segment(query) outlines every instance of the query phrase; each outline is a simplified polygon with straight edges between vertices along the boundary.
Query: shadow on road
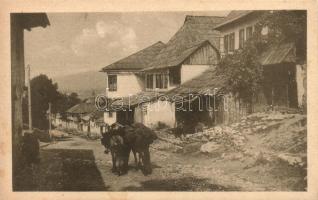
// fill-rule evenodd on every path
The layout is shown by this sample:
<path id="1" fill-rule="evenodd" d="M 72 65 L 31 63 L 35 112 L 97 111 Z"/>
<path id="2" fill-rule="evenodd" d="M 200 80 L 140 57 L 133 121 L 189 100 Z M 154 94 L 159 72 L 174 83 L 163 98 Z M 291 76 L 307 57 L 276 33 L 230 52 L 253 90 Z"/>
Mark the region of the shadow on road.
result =
<path id="1" fill-rule="evenodd" d="M 27 167 L 22 170 L 14 186 L 14 191 L 103 191 L 108 190 L 104 183 L 100 173 L 95 163 L 95 158 L 92 150 L 74 149 L 47 149 L 45 150 L 41 150 L 41 160 L 39 165 L 33 167 Z"/>
<path id="2" fill-rule="evenodd" d="M 125 191 L 239 191 L 239 188 L 235 187 L 225 187 L 220 185 L 214 184 L 209 183 L 207 179 L 192 177 L 182 177 L 184 178 L 170 179 L 157 179 L 149 180 L 141 182 L 141 186 L 140 187 L 130 186 L 123 189 Z"/>

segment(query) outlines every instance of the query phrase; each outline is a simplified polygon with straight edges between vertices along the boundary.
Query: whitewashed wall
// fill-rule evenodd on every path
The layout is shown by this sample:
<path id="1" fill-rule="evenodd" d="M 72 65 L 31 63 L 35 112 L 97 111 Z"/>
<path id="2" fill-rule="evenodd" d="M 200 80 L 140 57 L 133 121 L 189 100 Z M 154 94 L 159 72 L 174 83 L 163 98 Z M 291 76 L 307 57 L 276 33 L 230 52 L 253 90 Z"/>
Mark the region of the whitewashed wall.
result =
<path id="1" fill-rule="evenodd" d="M 135 106 L 134 113 L 134 122 L 137 123 L 144 123 L 144 120 L 145 114 L 142 110 L 141 106 L 137 106 L 136 108 Z"/>
<path id="2" fill-rule="evenodd" d="M 109 112 L 104 112 L 104 122 L 109 125 L 110 125 L 116 122 L 117 118 L 116 116 L 116 112 L 112 112 L 112 117 L 109 117 Z"/>
<path id="3" fill-rule="evenodd" d="M 220 49 L 221 54 L 225 53 L 224 52 L 224 35 L 226 35 L 234 32 L 235 34 L 235 44 L 234 48 L 237 49 L 239 48 L 239 30 L 243 28 L 245 28 L 245 39 L 246 37 L 246 28 L 250 26 L 253 26 L 260 20 L 256 18 L 257 19 L 250 19 L 240 23 L 235 23 L 237 24 L 232 25 L 225 29 L 223 29 L 219 32 L 221 32 Z M 253 30 L 254 32 L 254 29 Z"/>
<path id="4" fill-rule="evenodd" d="M 297 90 L 298 106 L 301 107 L 302 107 L 305 102 L 304 103 L 306 92 L 306 68 L 307 68 L 306 64 L 304 65 L 296 65 L 296 76 Z"/>
<path id="5" fill-rule="evenodd" d="M 106 94 L 109 98 L 114 98 L 123 97 L 136 94 L 144 90 L 144 84 L 142 79 L 133 73 L 130 73 L 126 72 L 128 73 L 110 73 L 113 75 L 117 75 L 117 91 L 107 91 Z M 107 83 L 107 88 L 108 86 L 108 81 Z"/>
<path id="6" fill-rule="evenodd" d="M 90 132 L 96 135 L 99 135 L 100 133 L 100 128 L 96 123 L 91 121 L 90 124 L 91 125 L 90 128 Z"/>
<path id="7" fill-rule="evenodd" d="M 154 127 L 159 123 L 157 122 L 162 122 L 170 127 L 174 127 L 175 125 L 175 104 L 167 101 L 163 101 L 159 100 L 158 101 L 147 103 L 147 110 L 143 117 L 143 124 L 149 127 Z"/>
<path id="8" fill-rule="evenodd" d="M 181 70 L 181 84 L 196 77 L 200 75 L 210 67 L 209 65 L 182 65 Z"/>

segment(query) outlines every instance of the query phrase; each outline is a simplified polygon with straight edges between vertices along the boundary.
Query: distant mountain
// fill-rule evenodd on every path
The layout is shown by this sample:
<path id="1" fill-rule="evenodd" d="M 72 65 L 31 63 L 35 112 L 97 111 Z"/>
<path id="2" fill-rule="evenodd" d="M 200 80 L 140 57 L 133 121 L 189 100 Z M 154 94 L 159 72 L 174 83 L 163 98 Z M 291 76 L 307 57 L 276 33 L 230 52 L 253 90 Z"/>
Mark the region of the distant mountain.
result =
<path id="1" fill-rule="evenodd" d="M 103 94 L 106 88 L 106 82 L 105 73 L 100 72 L 96 71 L 86 71 L 88 72 L 83 72 L 70 75 L 63 76 L 52 78 L 54 82 L 57 82 L 58 84 L 59 91 L 67 93 L 74 92 L 78 93 L 78 94 L 82 99 L 87 97 L 92 96 L 93 92 L 95 92 L 95 94 Z"/>

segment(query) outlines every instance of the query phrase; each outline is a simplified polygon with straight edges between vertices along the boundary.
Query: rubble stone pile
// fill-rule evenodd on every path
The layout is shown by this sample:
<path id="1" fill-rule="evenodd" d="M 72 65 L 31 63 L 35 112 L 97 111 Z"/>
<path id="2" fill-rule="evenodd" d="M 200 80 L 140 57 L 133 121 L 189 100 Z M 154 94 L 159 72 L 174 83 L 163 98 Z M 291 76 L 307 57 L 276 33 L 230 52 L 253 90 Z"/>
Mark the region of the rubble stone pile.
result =
<path id="1" fill-rule="evenodd" d="M 239 149 L 244 144 L 246 140 L 245 136 L 240 132 L 236 130 L 230 126 L 218 126 L 205 130 L 202 132 L 190 135 L 185 136 L 185 141 L 191 142 L 200 141 L 207 142 L 207 144 L 201 148 L 202 152 L 206 152 L 207 150 L 206 148 L 209 146 L 213 146 L 218 145 L 216 144 L 222 145 L 228 148 L 235 148 Z"/>

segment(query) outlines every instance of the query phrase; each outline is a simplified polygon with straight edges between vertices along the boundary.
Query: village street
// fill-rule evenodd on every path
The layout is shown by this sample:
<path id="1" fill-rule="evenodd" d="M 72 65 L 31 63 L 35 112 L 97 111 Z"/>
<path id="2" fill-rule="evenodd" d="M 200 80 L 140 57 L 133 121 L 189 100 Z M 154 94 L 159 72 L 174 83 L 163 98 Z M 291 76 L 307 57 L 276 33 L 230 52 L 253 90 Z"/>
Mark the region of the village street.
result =
<path id="1" fill-rule="evenodd" d="M 38 13 L 10 13 L 11 37 L 12 170 L 12 191 L 18 191 L 231 191 L 307 191 L 307 109 L 307 10 L 225 10 L 221 12 L 211 11 L 204 12 L 164 12 Z M 139 168 L 135 166 L 135 160 L 131 152 L 126 175 L 128 149 L 138 154 Z M 105 152 L 105 147 L 120 159 L 113 163 L 111 153 Z M 36 26 L 41 29 L 29 33 Z"/>
<path id="2" fill-rule="evenodd" d="M 144 176 L 141 171 L 134 170 L 133 155 L 130 156 L 129 171 L 127 175 L 117 176 L 111 172 L 111 154 L 105 154 L 99 139 L 88 139 L 82 136 L 72 135 L 68 138 L 42 145 L 41 150 L 41 163 L 32 171 L 26 172 L 25 175 L 34 177 L 20 177 L 23 179 L 21 187 L 27 190 L 54 191 L 274 191 L 305 190 L 306 168 L 289 165 L 287 162 L 275 161 L 272 156 L 285 155 L 302 155 L 300 154 L 271 153 L 269 149 L 263 148 L 261 142 L 266 141 L 276 146 L 281 142 L 292 141 L 295 136 L 303 145 L 303 125 L 298 124 L 305 119 L 302 115 L 282 115 L 281 119 L 275 118 L 268 127 L 274 124 L 275 130 L 267 132 L 266 136 L 259 134 L 247 134 L 244 141 L 245 150 L 229 151 L 223 148 L 207 154 L 201 152 L 199 147 L 207 141 L 200 140 L 182 145 L 179 139 L 174 139 L 172 135 L 161 132 L 157 132 L 159 138 L 151 146 L 151 159 L 153 170 L 152 175 Z M 295 134 L 285 134 L 281 135 L 282 140 L 270 139 L 272 134 L 277 134 L 276 128 L 281 122 L 292 124 L 287 127 L 296 130 Z M 278 130 L 280 131 L 286 126 L 282 125 Z M 262 153 L 256 153 L 262 148 Z M 193 139 L 199 138 L 196 134 Z M 260 124 L 260 120 L 254 123 Z M 240 140 L 237 136 L 236 141 Z M 286 120 L 282 121 L 285 116 Z"/>

